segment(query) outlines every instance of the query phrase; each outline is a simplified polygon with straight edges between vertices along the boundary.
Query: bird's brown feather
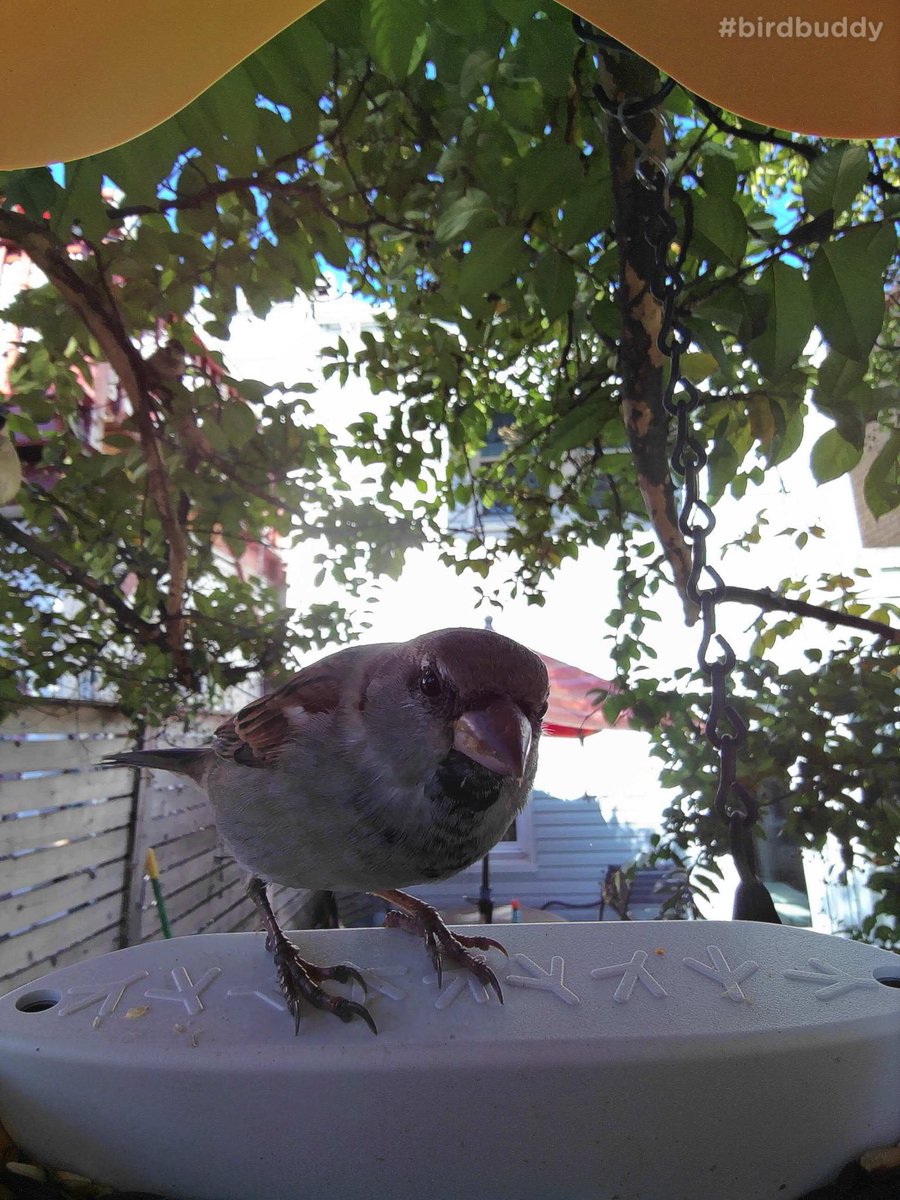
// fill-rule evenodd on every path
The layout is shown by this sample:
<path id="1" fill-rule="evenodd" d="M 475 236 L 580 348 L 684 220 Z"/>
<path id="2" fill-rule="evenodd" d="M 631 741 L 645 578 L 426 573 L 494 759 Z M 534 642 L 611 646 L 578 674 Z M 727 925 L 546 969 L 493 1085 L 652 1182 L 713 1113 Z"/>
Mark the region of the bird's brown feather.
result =
<path id="1" fill-rule="evenodd" d="M 385 648 L 384 644 L 348 648 L 305 668 L 276 690 L 246 705 L 214 731 L 218 742 L 216 750 L 219 757 L 232 759 L 245 766 L 266 767 L 276 762 L 286 742 L 298 734 L 298 720 L 302 715 L 333 712 L 347 690 L 347 662 L 356 658 L 356 665 L 365 679 Z"/>

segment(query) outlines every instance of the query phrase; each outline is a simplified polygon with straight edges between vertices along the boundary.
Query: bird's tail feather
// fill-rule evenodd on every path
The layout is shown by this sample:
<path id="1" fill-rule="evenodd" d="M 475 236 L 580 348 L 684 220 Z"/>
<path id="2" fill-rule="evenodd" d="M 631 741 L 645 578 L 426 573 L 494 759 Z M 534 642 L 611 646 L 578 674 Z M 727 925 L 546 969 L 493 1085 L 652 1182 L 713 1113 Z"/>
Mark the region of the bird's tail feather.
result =
<path id="1" fill-rule="evenodd" d="M 102 761 L 101 766 L 129 766 L 161 769 L 189 776 L 198 780 L 202 777 L 210 750 L 203 748 L 170 748 L 168 749 L 136 750 L 107 756 Z"/>

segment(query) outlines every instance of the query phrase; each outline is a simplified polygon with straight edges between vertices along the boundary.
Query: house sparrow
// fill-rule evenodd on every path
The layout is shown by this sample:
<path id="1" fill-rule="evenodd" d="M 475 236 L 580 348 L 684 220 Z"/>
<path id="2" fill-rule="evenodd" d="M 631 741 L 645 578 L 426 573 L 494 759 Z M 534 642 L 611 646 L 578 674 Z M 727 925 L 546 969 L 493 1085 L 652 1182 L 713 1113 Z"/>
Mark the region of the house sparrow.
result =
<path id="1" fill-rule="evenodd" d="M 398 889 L 448 878 L 482 858 L 501 838 L 528 798 L 537 765 L 537 749 L 548 696 L 548 675 L 542 660 L 523 646 L 493 631 L 454 628 L 426 634 L 406 642 L 348 647 L 306 668 L 278 690 L 246 706 L 218 728 L 208 747 L 138 751 L 110 756 L 108 763 L 165 769 L 190 776 L 208 792 L 222 840 L 239 865 L 251 874 L 248 893 L 260 912 L 281 985 L 297 1028 L 303 999 L 348 1021 L 361 1016 L 376 1033 L 374 1022 L 364 1006 L 324 991 L 324 980 L 365 982 L 352 966 L 321 967 L 305 961 L 278 925 L 266 895 L 267 882 L 298 888 L 349 889 L 375 894 L 394 906 L 384 924 L 423 936 L 440 980 L 442 960 L 454 960 L 502 996 L 496 977 L 476 950 L 503 949 L 493 938 L 452 934 L 432 907 Z"/>

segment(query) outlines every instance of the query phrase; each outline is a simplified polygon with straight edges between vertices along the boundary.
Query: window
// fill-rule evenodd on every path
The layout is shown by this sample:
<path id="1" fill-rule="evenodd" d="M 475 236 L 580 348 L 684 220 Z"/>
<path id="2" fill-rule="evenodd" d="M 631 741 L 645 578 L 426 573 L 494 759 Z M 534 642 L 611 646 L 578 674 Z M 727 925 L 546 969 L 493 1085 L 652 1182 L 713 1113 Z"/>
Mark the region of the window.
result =
<path id="1" fill-rule="evenodd" d="M 530 800 L 517 817 L 501 841 L 496 844 L 490 852 L 490 867 L 492 872 L 517 871 L 536 869 L 536 855 L 535 850 L 532 807 Z M 473 873 L 481 871 L 480 860 L 467 870 Z"/>

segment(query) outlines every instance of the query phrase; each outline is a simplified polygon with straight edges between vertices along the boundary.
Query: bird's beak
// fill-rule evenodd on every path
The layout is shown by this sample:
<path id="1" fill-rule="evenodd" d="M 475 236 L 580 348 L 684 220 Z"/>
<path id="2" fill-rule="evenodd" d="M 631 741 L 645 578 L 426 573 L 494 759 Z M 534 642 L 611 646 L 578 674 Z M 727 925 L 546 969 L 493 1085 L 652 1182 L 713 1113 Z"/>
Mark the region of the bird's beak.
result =
<path id="1" fill-rule="evenodd" d="M 521 709 L 507 697 L 496 700 L 483 710 L 466 712 L 455 722 L 453 747 L 477 763 L 500 775 L 522 778 L 532 739 L 531 725 Z"/>

